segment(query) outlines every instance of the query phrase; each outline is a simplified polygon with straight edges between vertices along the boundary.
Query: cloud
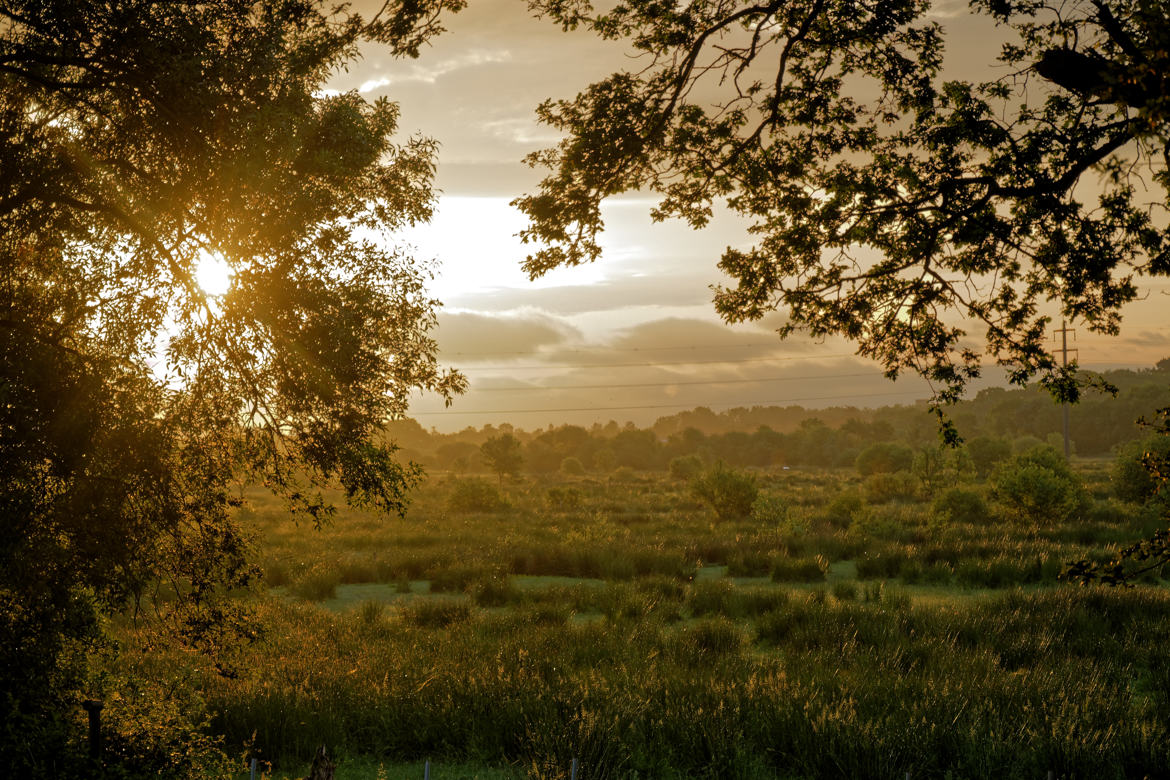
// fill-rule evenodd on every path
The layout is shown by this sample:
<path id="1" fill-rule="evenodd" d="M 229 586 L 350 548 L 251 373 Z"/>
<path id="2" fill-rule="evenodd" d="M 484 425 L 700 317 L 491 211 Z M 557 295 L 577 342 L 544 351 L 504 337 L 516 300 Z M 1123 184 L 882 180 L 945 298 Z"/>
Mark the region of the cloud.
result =
<path id="1" fill-rule="evenodd" d="M 465 312 L 441 312 L 435 336 L 440 347 L 442 360 L 458 365 L 486 361 L 503 361 L 519 359 L 537 354 L 543 348 L 579 338 L 579 334 L 572 327 L 560 320 L 540 312 L 520 312 L 501 315 Z"/>

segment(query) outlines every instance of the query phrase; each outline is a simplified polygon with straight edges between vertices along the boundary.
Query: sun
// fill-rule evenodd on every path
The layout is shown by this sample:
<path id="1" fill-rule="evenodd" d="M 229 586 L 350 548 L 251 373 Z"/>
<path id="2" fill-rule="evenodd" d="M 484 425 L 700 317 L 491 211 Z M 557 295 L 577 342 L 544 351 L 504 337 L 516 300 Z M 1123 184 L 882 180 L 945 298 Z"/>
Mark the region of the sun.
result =
<path id="1" fill-rule="evenodd" d="M 195 272 L 196 281 L 205 294 L 212 297 L 218 297 L 224 295 L 229 289 L 233 272 L 232 268 L 220 254 L 205 251 L 201 251 Z"/>

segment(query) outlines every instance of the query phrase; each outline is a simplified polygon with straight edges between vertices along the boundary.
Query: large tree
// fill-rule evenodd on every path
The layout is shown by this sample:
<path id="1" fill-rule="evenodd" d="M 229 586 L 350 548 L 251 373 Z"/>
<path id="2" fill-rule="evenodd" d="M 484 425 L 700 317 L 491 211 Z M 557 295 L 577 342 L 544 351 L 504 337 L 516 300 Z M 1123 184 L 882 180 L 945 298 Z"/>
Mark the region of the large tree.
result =
<path id="1" fill-rule="evenodd" d="M 399 55 L 413 55 L 456 0 L 389 3 L 370 19 L 316 0 L 117 0 L 0 1 L 0 584 L 0 766 L 20 777 L 63 772 L 61 745 L 80 697 L 84 656 L 98 639 L 101 616 L 148 604 L 193 645 L 214 649 L 233 622 L 221 593 L 252 578 L 245 537 L 231 511 L 241 479 L 261 482 L 284 495 L 292 508 L 320 522 L 330 510 L 322 489 L 336 485 L 352 500 L 400 512 L 418 467 L 398 462 L 378 431 L 387 420 L 402 415 L 412 388 L 457 393 L 464 380 L 437 367 L 431 331 L 436 303 L 426 293 L 427 270 L 392 248 L 384 234 L 430 215 L 434 143 L 418 137 L 395 142 L 396 105 L 323 90 L 326 80 L 355 55 L 362 40 L 381 41 Z M 197 282 L 199 267 L 214 257 L 233 271 L 227 292 L 211 296 Z"/>
<path id="2" fill-rule="evenodd" d="M 995 19 L 1004 41 L 994 79 L 982 82 L 948 79 L 943 67 L 945 31 L 930 15 L 932 0 L 831 0 L 748 2 L 737 0 L 623 0 L 596 11 L 587 0 L 530 0 L 531 8 L 568 28 L 584 26 L 609 39 L 627 40 L 640 56 L 633 71 L 616 73 L 569 100 L 544 103 L 540 119 L 567 134 L 558 147 L 532 155 L 530 163 L 552 169 L 537 193 L 516 201 L 531 219 L 523 239 L 543 245 L 524 262 L 530 276 L 597 258 L 602 199 L 639 188 L 661 195 L 655 218 L 683 218 L 696 227 L 706 226 L 719 199 L 751 223 L 752 249 L 728 249 L 718 264 L 732 282 L 716 290 L 715 307 L 728 322 L 755 319 L 777 310 L 789 318 L 781 333 L 843 334 L 894 375 L 909 369 L 933 380 L 940 403 L 957 399 L 988 353 L 1019 383 L 1038 377 L 1061 398 L 1076 399 L 1078 384 L 1044 344 L 1049 317 L 1057 314 L 1099 333 L 1117 333 L 1122 305 L 1134 298 L 1139 277 L 1170 272 L 1166 141 L 1170 126 L 1170 9 L 1163 0 L 1103 0 L 1048 3 L 1036 0 L 973 0 L 971 12 Z"/>

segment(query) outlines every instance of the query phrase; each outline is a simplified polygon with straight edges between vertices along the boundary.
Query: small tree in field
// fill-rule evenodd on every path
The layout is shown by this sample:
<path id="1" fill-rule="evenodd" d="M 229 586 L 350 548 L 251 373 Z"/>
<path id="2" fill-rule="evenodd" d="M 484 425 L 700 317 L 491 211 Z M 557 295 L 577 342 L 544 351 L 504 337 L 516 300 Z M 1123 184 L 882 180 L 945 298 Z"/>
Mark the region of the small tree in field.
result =
<path id="1" fill-rule="evenodd" d="M 1005 516 L 1039 525 L 1068 520 L 1084 509 L 1088 500 L 1080 480 L 1071 470 L 1061 454 L 1051 447 L 1041 445 L 1002 463 L 992 475 L 992 494 Z"/>
<path id="2" fill-rule="evenodd" d="M 490 438 L 481 445 L 481 454 L 488 467 L 498 475 L 501 485 L 505 474 L 514 477 L 518 475 L 524 460 L 522 455 L 520 442 L 511 434 L 504 434 Z"/>
<path id="3" fill-rule="evenodd" d="M 749 515 L 759 493 L 756 477 L 752 474 L 731 469 L 721 462 L 711 469 L 694 477 L 690 483 L 690 491 L 698 499 L 712 508 L 719 520 L 730 520 Z"/>

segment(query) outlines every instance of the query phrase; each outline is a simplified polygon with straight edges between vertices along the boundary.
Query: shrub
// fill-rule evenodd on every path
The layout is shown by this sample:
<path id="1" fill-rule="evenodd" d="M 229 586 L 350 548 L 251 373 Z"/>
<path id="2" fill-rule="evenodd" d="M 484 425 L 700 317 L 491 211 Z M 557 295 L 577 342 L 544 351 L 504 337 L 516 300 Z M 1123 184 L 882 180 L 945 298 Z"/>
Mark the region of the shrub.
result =
<path id="1" fill-rule="evenodd" d="M 565 458 L 561 461 L 560 468 L 561 473 L 570 476 L 579 476 L 584 474 L 585 470 L 583 465 L 578 458 L 569 456 Z"/>
<path id="2" fill-rule="evenodd" d="M 340 575 L 335 567 L 316 566 L 306 572 L 291 585 L 290 592 L 299 598 L 311 601 L 321 601 L 334 598 L 336 594 L 336 589 L 340 582 Z"/>
<path id="3" fill-rule="evenodd" d="M 1170 456 L 1170 436 L 1162 435 L 1153 435 L 1129 443 L 1120 448 L 1112 467 L 1111 478 L 1115 495 L 1122 500 L 1142 504 L 1157 495 L 1158 481 L 1153 477 L 1143 461 L 1147 456 L 1162 460 Z"/>
<path id="4" fill-rule="evenodd" d="M 879 442 L 864 449 L 856 456 L 855 467 L 860 474 L 865 476 L 874 474 L 910 470 L 913 460 L 913 451 L 907 446 L 894 442 Z"/>
<path id="5" fill-rule="evenodd" d="M 1067 521 L 1086 508 L 1088 499 L 1080 480 L 1071 470 L 1061 454 L 1049 446 L 1041 445 L 1000 464 L 992 475 L 992 493 L 1006 517 L 1038 524 Z"/>
<path id="6" fill-rule="evenodd" d="M 856 491 L 848 490 L 840 493 L 826 506 L 825 513 L 828 520 L 837 525 L 847 528 L 864 511 L 865 505 L 860 495 Z"/>
<path id="7" fill-rule="evenodd" d="M 950 488 L 936 497 L 932 505 L 932 512 L 935 518 L 944 523 L 978 524 L 988 522 L 988 507 L 981 494 L 977 492 L 960 488 Z"/>
<path id="8" fill-rule="evenodd" d="M 477 605 L 485 607 L 501 607 L 520 600 L 521 594 L 519 590 L 505 574 L 481 579 L 471 584 L 468 590 Z"/>
<path id="9" fill-rule="evenodd" d="M 740 652 L 747 643 L 747 638 L 742 630 L 732 621 L 722 616 L 702 620 L 684 630 L 681 639 L 681 646 L 688 660 L 696 662 L 706 661 Z"/>
<path id="10" fill-rule="evenodd" d="M 764 524 L 776 524 L 785 522 L 788 514 L 788 504 L 782 497 L 771 494 L 760 494 L 752 504 L 750 515 L 754 521 Z"/>
<path id="11" fill-rule="evenodd" d="M 571 511 L 581 508 L 583 501 L 583 497 L 580 491 L 571 487 L 551 487 L 546 494 L 546 504 L 551 511 Z"/>
<path id="12" fill-rule="evenodd" d="M 1004 439 L 983 436 L 973 438 L 967 442 L 966 448 L 975 471 L 980 478 L 985 478 L 989 476 L 996 465 L 1010 456 L 1012 451 L 1011 444 Z"/>
<path id="13" fill-rule="evenodd" d="M 906 471 L 882 472 L 873 474 L 866 479 L 863 487 L 866 499 L 871 503 L 883 503 L 896 500 L 905 501 L 916 499 L 918 494 L 918 485 L 914 475 Z"/>
<path id="14" fill-rule="evenodd" d="M 453 511 L 472 512 L 493 512 L 500 511 L 506 508 L 507 504 L 500 495 L 499 489 L 488 481 L 480 478 L 455 479 L 447 500 L 447 507 Z"/>
<path id="15" fill-rule="evenodd" d="M 703 468 L 703 462 L 700 456 L 696 454 L 690 454 L 673 458 L 669 464 L 669 472 L 673 478 L 684 480 L 692 478 L 701 472 Z"/>
<path id="16" fill-rule="evenodd" d="M 693 478 L 690 483 L 690 491 L 697 498 L 709 506 L 720 520 L 729 520 L 749 515 L 759 492 L 756 477 L 752 474 L 728 468 L 720 462 L 713 468 Z"/>

